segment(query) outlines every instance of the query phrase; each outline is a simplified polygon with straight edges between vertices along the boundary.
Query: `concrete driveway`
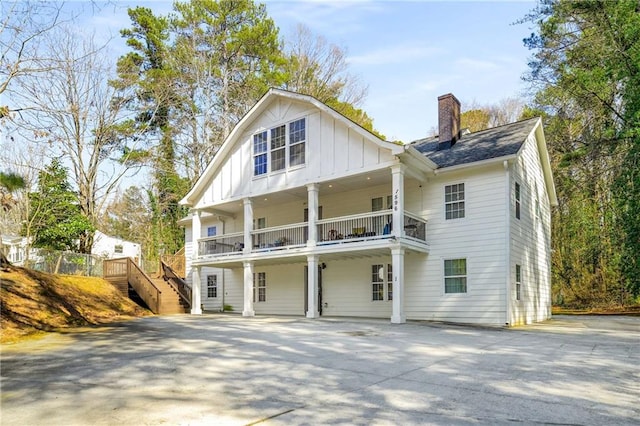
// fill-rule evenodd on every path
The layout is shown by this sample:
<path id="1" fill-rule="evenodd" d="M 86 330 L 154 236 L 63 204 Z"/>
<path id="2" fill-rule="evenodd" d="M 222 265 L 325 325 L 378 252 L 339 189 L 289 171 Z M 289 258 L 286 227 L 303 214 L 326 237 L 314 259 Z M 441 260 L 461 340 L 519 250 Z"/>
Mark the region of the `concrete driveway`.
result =
<path id="1" fill-rule="evenodd" d="M 640 424 L 640 317 L 557 317 L 545 324 L 505 330 L 417 322 L 393 326 L 386 321 L 342 319 L 307 320 L 300 318 L 268 317 L 245 318 L 229 315 L 179 316 L 148 318 L 76 332 L 51 335 L 41 340 L 3 347 L 1 363 L 1 425 L 242 425 L 262 423 L 275 425 L 324 424 L 502 424 L 607 425 Z"/>

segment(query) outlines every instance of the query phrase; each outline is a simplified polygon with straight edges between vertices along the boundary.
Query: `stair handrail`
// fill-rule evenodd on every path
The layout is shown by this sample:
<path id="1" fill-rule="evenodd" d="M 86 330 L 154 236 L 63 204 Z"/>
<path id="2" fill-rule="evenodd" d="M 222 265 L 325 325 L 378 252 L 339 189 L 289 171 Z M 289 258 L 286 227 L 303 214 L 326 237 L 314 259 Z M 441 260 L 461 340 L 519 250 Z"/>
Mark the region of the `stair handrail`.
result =
<path id="1" fill-rule="evenodd" d="M 176 291 L 182 300 L 186 302 L 187 306 L 191 307 L 192 290 L 190 286 L 180 277 L 176 274 L 174 270 L 168 265 L 165 262 L 161 261 L 161 266 L 163 277 L 167 283 L 173 287 Z"/>
<path id="2" fill-rule="evenodd" d="M 131 258 L 127 258 L 127 275 L 129 283 L 140 297 L 147 305 L 154 314 L 160 314 L 161 298 L 162 291 L 156 287 L 151 279 Z"/>

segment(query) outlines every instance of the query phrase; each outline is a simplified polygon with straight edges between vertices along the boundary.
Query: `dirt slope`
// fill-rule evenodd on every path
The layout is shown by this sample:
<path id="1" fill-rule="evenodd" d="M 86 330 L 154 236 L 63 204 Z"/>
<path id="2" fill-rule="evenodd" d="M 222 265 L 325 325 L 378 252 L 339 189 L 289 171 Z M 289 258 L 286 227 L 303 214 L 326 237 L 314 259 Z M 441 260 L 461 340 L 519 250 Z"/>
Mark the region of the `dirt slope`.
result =
<path id="1" fill-rule="evenodd" d="M 118 292 L 114 286 L 100 278 L 48 274 L 13 266 L 0 269 L 0 285 L 1 331 L 0 342 L 5 343 L 39 332 L 52 331 L 56 329 L 105 323 L 150 314 Z"/>

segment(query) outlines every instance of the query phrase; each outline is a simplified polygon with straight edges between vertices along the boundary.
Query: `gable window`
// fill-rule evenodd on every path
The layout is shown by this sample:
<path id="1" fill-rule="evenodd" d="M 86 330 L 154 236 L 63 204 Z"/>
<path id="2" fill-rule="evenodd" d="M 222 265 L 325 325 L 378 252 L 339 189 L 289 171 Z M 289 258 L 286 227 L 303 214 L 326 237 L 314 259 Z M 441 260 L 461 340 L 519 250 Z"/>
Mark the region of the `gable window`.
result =
<path id="1" fill-rule="evenodd" d="M 217 227 L 215 226 L 211 226 L 207 228 L 207 235 L 208 237 L 212 237 L 217 235 Z"/>
<path id="2" fill-rule="evenodd" d="M 262 175 L 267 173 L 267 132 L 265 131 L 255 135 L 254 134 L 253 143 L 254 172 L 254 176 Z"/>
<path id="3" fill-rule="evenodd" d="M 514 190 L 515 194 L 515 215 L 516 219 L 520 219 L 521 211 L 521 191 L 520 184 L 516 182 Z"/>
<path id="4" fill-rule="evenodd" d="M 447 220 L 452 219 L 465 218 L 465 192 L 464 183 L 458 183 L 460 184 L 449 185 L 445 186 L 445 217 Z"/>
<path id="5" fill-rule="evenodd" d="M 521 300 L 521 285 L 522 281 L 521 270 L 521 265 L 516 264 L 516 271 L 515 269 L 516 275 L 516 300 L 519 301 Z"/>
<path id="6" fill-rule="evenodd" d="M 210 298 L 217 298 L 217 275 L 207 275 L 207 297 Z"/>
<path id="7" fill-rule="evenodd" d="M 123 252 L 123 245 L 115 245 L 114 248 L 114 253 L 118 254 L 122 254 Z"/>
<path id="8" fill-rule="evenodd" d="M 306 127 L 305 119 L 299 119 L 289 124 L 289 142 L 290 146 L 289 155 L 289 166 L 301 165 L 305 163 Z"/>
<path id="9" fill-rule="evenodd" d="M 283 125 L 278 127 L 271 129 L 271 171 L 276 171 L 285 169 L 286 164 L 286 159 L 285 155 L 286 147 L 286 135 L 285 126 Z"/>
<path id="10" fill-rule="evenodd" d="M 254 273 L 253 277 L 254 297 L 254 302 L 266 302 L 266 272 L 257 272 L 259 273 Z"/>
<path id="11" fill-rule="evenodd" d="M 289 167 L 304 165 L 306 160 L 306 120 L 303 118 L 270 129 L 253 135 L 253 154 L 254 176 L 258 176 L 273 172 L 284 170 Z"/>
<path id="12" fill-rule="evenodd" d="M 454 259 L 444 260 L 444 269 L 445 293 L 467 293 L 467 274 L 466 259 L 462 258 L 463 259 Z"/>

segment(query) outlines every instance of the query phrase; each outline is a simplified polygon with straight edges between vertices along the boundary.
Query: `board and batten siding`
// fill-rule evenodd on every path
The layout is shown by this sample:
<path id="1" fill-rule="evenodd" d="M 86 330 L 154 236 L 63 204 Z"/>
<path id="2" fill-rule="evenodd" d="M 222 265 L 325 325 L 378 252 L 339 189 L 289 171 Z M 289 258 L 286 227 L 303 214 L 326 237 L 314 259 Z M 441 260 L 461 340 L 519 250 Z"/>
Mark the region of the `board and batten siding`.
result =
<path id="1" fill-rule="evenodd" d="M 417 205 L 417 198 L 422 194 L 423 213 L 428 219 L 427 239 L 431 249 L 428 255 L 410 253 L 405 256 L 405 312 L 408 319 L 447 321 L 466 323 L 504 324 L 506 304 L 505 298 L 506 236 L 505 216 L 507 207 L 504 192 L 506 176 L 502 165 L 494 165 L 441 174 L 431 179 L 421 188 L 408 191 L 405 196 L 407 205 Z M 459 294 L 444 294 L 444 259 L 467 258 L 467 292 Z M 465 218 L 445 220 L 445 185 L 465 183 Z"/>
<path id="2" fill-rule="evenodd" d="M 305 103 L 281 99 L 275 99 L 265 112 L 247 125 L 245 132 L 237 136 L 237 140 L 227 141 L 234 144 L 215 172 L 207 188 L 193 206 L 199 208 L 233 200 L 240 200 L 247 197 L 258 196 L 305 185 L 362 173 L 387 166 L 398 161 L 391 152 L 392 145 L 387 149 L 366 138 L 345 123 L 318 109 Z M 301 118 L 306 118 L 306 164 L 281 171 L 253 177 L 253 162 L 252 151 L 253 135 Z"/>
<path id="3" fill-rule="evenodd" d="M 548 319 L 551 315 L 551 234 L 550 230 L 551 214 L 550 200 L 547 195 L 543 173 L 535 136 L 531 134 L 525 143 L 517 160 L 512 168 L 510 207 L 511 214 L 510 227 L 511 255 L 509 276 L 511 281 L 510 290 L 510 313 L 512 325 L 527 324 Z M 520 183 L 521 199 L 521 219 L 515 219 L 515 182 Z M 516 301 L 516 265 L 521 265 L 522 284 L 520 301 Z M 539 210 L 536 206 L 536 199 L 539 204 Z"/>

